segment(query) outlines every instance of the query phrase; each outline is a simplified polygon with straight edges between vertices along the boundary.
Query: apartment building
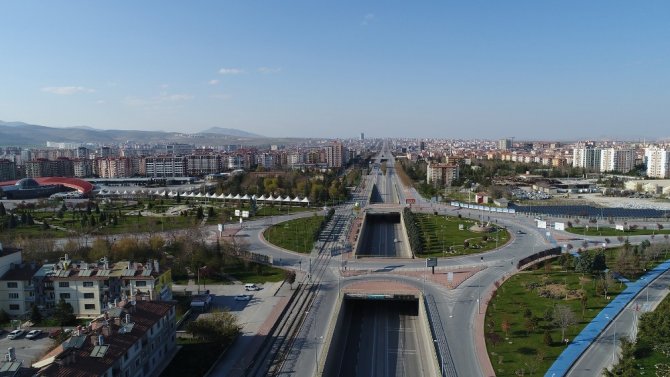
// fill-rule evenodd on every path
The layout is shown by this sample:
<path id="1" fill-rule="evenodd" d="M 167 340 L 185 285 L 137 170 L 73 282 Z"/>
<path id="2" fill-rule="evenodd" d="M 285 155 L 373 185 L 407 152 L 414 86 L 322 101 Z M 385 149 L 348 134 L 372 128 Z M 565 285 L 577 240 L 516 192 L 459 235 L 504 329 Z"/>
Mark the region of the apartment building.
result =
<path id="1" fill-rule="evenodd" d="M 35 302 L 42 307 L 49 309 L 54 307 L 61 299 L 73 306 L 75 316 L 82 318 L 91 318 L 100 315 L 111 303 L 132 297 L 138 301 L 162 301 L 171 300 L 172 296 L 171 284 L 171 273 L 169 269 L 161 273 L 158 262 L 152 261 L 144 264 L 128 262 L 118 262 L 112 265 L 105 262 L 91 264 L 82 262 L 77 264 L 68 259 L 67 255 L 57 263 L 44 265 L 34 274 L 33 278 L 35 289 Z"/>
<path id="2" fill-rule="evenodd" d="M 579 146 L 573 149 L 573 167 L 580 167 L 588 170 L 592 170 L 599 171 L 601 166 L 601 149 L 588 146 Z"/>
<path id="3" fill-rule="evenodd" d="M 459 165 L 455 164 L 429 163 L 427 167 L 427 183 L 431 184 L 435 187 L 443 187 L 450 186 L 453 181 L 459 179 Z"/>
<path id="4" fill-rule="evenodd" d="M 94 170 L 94 161 L 89 159 L 81 158 L 73 160 L 73 164 L 74 176 L 80 178 L 90 177 L 93 176 Z"/>
<path id="5" fill-rule="evenodd" d="M 68 340 L 51 351 L 40 360 L 31 365 L 38 371 L 34 375 L 45 376 L 67 376 L 90 377 L 96 376 L 115 377 L 145 377 L 158 375 L 176 353 L 176 313 L 174 304 L 166 302 L 134 301 L 122 301 L 95 319 L 87 326 L 77 328 Z"/>
<path id="6" fill-rule="evenodd" d="M 16 163 L 7 159 L 0 159 L 0 181 L 5 181 L 12 180 L 16 179 Z"/>
<path id="7" fill-rule="evenodd" d="M 32 279 L 37 270 L 37 266 L 33 264 L 18 263 L 20 264 L 12 264 L 9 269 L 0 278 L 0 308 L 12 317 L 24 317 L 30 313 L 35 302 L 35 288 Z"/>
<path id="8" fill-rule="evenodd" d="M 120 178 L 131 177 L 139 173 L 139 159 L 126 157 L 108 157 L 104 158 L 96 158 L 93 172 L 101 178 Z"/>
<path id="9" fill-rule="evenodd" d="M 221 155 L 205 154 L 196 154 L 194 155 L 189 155 L 186 157 L 187 163 L 187 174 L 190 176 L 202 176 L 210 174 L 215 174 L 221 171 Z"/>
<path id="10" fill-rule="evenodd" d="M 185 157 L 167 156 L 157 156 L 153 157 L 148 157 L 144 158 L 145 174 L 149 177 L 159 178 L 164 177 L 183 177 L 187 175 L 187 162 Z"/>
<path id="11" fill-rule="evenodd" d="M 74 163 L 68 158 L 59 158 L 55 160 L 51 160 L 44 158 L 39 158 L 34 160 L 29 161 L 24 164 L 25 172 L 26 177 L 30 178 L 49 177 L 74 177 Z"/>
<path id="12" fill-rule="evenodd" d="M 601 150 L 600 171 L 603 172 L 617 172 L 626 173 L 633 169 L 635 165 L 635 151 L 630 149 L 605 148 Z"/>
<path id="13" fill-rule="evenodd" d="M 670 178 L 670 150 L 665 148 L 652 147 L 645 149 L 645 157 L 644 157 L 647 167 L 647 176 L 651 178 Z"/>
<path id="14" fill-rule="evenodd" d="M 341 142 L 336 142 L 331 145 L 325 147 L 326 159 L 327 166 L 331 168 L 339 168 L 345 165 L 347 162 L 348 152 L 347 154 L 346 149 Z"/>

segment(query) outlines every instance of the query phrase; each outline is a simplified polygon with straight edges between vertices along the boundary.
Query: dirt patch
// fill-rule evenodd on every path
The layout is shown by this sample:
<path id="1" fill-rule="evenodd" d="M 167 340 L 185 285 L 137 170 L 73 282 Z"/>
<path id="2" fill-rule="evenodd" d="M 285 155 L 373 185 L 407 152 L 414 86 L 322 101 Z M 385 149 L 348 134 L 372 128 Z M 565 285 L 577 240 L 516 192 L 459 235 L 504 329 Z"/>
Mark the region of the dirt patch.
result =
<path id="1" fill-rule="evenodd" d="M 537 288 L 537 292 L 540 297 L 544 297 L 556 299 L 566 299 L 570 300 L 580 298 L 576 290 L 568 290 L 564 284 L 548 284 Z"/>

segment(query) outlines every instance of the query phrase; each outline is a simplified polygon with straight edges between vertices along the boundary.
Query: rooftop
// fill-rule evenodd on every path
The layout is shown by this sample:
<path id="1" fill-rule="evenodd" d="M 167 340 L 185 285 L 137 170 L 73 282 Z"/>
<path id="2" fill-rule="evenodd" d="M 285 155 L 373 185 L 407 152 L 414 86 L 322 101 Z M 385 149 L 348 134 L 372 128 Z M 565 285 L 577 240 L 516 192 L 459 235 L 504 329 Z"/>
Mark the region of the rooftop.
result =
<path id="1" fill-rule="evenodd" d="M 141 340 L 145 333 L 164 316 L 168 315 L 174 304 L 166 302 L 144 301 L 139 301 L 134 304 L 124 303 L 119 307 L 111 309 L 104 315 L 92 321 L 90 325 L 76 330 L 70 338 L 60 346 L 51 351 L 41 360 L 33 364 L 33 368 L 40 369 L 36 375 L 59 377 L 87 377 L 100 376 L 108 370 L 136 343 Z"/>

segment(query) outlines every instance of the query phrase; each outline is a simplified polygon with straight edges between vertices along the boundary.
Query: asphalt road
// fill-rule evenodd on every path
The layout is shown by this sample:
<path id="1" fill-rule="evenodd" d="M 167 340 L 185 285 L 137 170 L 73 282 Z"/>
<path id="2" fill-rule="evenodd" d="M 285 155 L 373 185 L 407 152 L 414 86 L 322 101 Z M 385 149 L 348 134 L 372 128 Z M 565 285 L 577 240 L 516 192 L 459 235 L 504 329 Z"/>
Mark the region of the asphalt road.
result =
<path id="1" fill-rule="evenodd" d="M 352 300 L 347 304 L 348 329 L 338 329 L 347 333 L 347 340 L 344 350 L 332 350 L 332 352 L 342 353 L 342 361 L 337 371 L 333 369 L 325 376 L 358 376 L 362 377 L 413 376 L 425 376 L 425 356 L 431 351 L 422 349 L 422 343 L 418 337 L 419 332 L 418 307 L 417 302 L 386 301 L 378 302 L 374 301 Z"/>
<path id="2" fill-rule="evenodd" d="M 670 282 L 670 272 L 666 272 L 657 278 L 634 299 L 629 304 L 620 315 L 612 319 L 609 325 L 575 363 L 566 376 L 573 377 L 589 377 L 602 375 L 603 369 L 611 367 L 614 361 L 618 359 L 620 348 L 620 340 L 624 337 L 635 338 L 638 317 L 644 313 L 653 310 L 665 298 Z M 609 315 L 610 319 L 614 315 Z"/>
<path id="3" fill-rule="evenodd" d="M 383 216 L 376 216 L 373 221 L 368 220 L 364 237 L 365 237 L 360 248 L 358 254 L 361 255 L 383 257 L 403 257 L 403 249 L 404 245 L 397 241 L 402 239 L 401 232 L 402 230 L 399 222 L 393 222 L 388 219 L 384 219 Z"/>

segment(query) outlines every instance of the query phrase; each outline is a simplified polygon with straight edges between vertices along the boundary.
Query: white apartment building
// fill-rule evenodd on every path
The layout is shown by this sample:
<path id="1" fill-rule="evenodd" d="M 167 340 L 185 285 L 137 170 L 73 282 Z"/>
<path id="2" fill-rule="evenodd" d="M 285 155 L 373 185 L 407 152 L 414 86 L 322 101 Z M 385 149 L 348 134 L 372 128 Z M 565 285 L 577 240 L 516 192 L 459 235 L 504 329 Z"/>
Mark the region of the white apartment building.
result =
<path id="1" fill-rule="evenodd" d="M 617 172 L 626 173 L 633 169 L 635 164 L 635 150 L 625 149 L 607 148 L 601 150 L 600 171 L 603 172 Z"/>
<path id="2" fill-rule="evenodd" d="M 187 168 L 187 163 L 185 157 L 161 156 L 155 157 L 147 157 L 144 159 L 145 171 L 146 176 L 155 178 L 162 177 L 181 177 L 186 176 Z"/>
<path id="3" fill-rule="evenodd" d="M 645 160 L 647 167 L 647 176 L 651 178 L 670 178 L 670 150 L 663 148 L 652 147 L 645 149 Z"/>
<path id="4" fill-rule="evenodd" d="M 172 298 L 170 269 L 162 273 L 156 261 L 144 264 L 127 262 L 119 262 L 112 265 L 103 262 L 99 264 L 75 263 L 68 259 L 67 255 L 57 264 L 45 264 L 34 274 L 36 303 L 48 309 L 53 308 L 61 299 L 73 306 L 75 316 L 82 318 L 92 318 L 100 315 L 111 303 L 132 297 L 136 300 L 151 300 L 164 301 Z"/>
<path id="5" fill-rule="evenodd" d="M 573 149 L 573 167 L 579 167 L 584 168 L 588 170 L 599 170 L 601 165 L 601 149 L 589 147 L 579 146 Z"/>

